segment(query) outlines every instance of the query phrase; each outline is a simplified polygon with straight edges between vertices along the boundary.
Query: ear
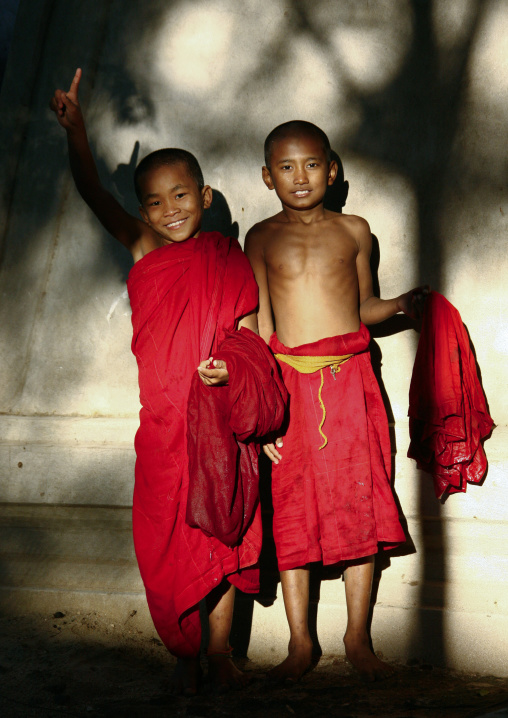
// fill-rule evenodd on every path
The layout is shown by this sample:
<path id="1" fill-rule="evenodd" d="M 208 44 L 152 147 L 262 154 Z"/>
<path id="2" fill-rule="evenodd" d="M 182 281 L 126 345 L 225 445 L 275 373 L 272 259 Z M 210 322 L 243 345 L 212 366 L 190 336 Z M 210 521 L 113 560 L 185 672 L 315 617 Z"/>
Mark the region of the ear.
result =
<path id="1" fill-rule="evenodd" d="M 212 203 L 213 197 L 213 192 L 210 186 L 206 185 L 201 191 L 202 200 L 204 209 L 208 209 Z"/>
<path id="2" fill-rule="evenodd" d="M 265 184 L 267 186 L 269 190 L 274 190 L 274 184 L 271 176 L 270 171 L 266 166 L 262 166 L 262 177 Z"/>
<path id="3" fill-rule="evenodd" d="M 146 211 L 142 205 L 140 205 L 138 209 L 139 209 L 139 212 L 143 220 L 148 224 L 150 224 L 149 222 L 148 215 Z"/>
<path id="4" fill-rule="evenodd" d="M 332 160 L 329 165 L 328 174 L 328 184 L 329 186 L 333 185 L 334 182 L 337 176 L 338 170 L 338 166 L 336 161 Z"/>

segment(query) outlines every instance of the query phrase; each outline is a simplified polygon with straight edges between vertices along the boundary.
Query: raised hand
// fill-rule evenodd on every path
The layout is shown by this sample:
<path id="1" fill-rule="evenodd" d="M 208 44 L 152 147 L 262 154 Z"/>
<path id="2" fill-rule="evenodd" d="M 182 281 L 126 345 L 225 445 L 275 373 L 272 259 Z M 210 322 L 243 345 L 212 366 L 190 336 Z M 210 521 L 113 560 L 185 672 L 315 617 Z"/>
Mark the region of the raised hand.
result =
<path id="1" fill-rule="evenodd" d="M 50 109 L 55 112 L 59 124 L 67 130 L 71 130 L 79 126 L 83 121 L 81 111 L 79 106 L 78 93 L 82 72 L 80 67 L 76 71 L 68 92 L 58 89 L 56 90 L 54 95 L 50 102 Z"/>

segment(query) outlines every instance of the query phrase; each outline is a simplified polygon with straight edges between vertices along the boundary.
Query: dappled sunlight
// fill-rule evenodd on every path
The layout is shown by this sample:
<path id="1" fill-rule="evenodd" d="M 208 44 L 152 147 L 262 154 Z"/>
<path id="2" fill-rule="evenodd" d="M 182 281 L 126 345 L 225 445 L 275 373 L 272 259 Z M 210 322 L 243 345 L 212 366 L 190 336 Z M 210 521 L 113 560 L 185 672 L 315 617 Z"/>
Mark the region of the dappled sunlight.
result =
<path id="1" fill-rule="evenodd" d="M 474 12 L 475 0 L 448 0 L 445 2 L 432 2 L 432 19 L 433 31 L 439 46 L 445 49 L 452 49 L 457 40 L 467 35 Z"/>
<path id="2" fill-rule="evenodd" d="M 112 245 L 113 240 L 101 232 L 94 234 L 98 227 L 97 220 L 74 192 L 69 199 L 59 228 L 60 242 L 56 245 L 52 264 L 48 271 L 48 282 L 43 302 L 39 310 L 38 321 L 32 332 L 30 350 L 26 358 L 27 372 L 23 388 L 14 407 L 15 412 L 26 415 L 34 414 L 68 414 L 134 416 L 139 412 L 138 395 L 136 389 L 136 361 L 129 351 L 132 330 L 130 306 L 125 294 L 125 281 L 113 255 L 108 255 L 108 249 L 115 249 Z M 108 275 L 108 281 L 100 281 L 98 257 L 103 278 Z"/>
<path id="3" fill-rule="evenodd" d="M 346 213 L 358 214 L 367 218 L 372 232 L 379 240 L 381 259 L 379 275 L 383 296 L 395 296 L 416 281 L 418 275 L 417 258 L 414 254 L 412 239 L 417 231 L 417 201 L 412 182 L 383 164 L 348 155 L 342 157 L 345 170 L 345 179 L 350 182 L 350 192 L 345 208 Z M 404 265 L 404 278 L 393 272 L 393 267 Z"/>
<path id="4" fill-rule="evenodd" d="M 266 22 L 249 25 L 234 4 L 225 0 L 211 8 L 208 3 L 185 4 L 169 9 L 151 56 L 161 94 L 155 101 L 168 122 L 172 98 L 192 95 L 193 113 L 206 112 L 209 131 L 228 135 L 228 125 L 235 129 L 240 120 L 244 131 L 254 131 L 262 118 L 271 118 L 261 132 L 265 133 L 275 124 L 297 116 L 316 120 L 342 134 L 340 127 L 349 125 L 354 114 L 346 108 L 337 116 L 336 98 L 344 93 L 340 75 L 334 66 L 334 59 L 309 32 L 288 38 L 286 31 L 287 17 L 283 7 L 264 0 Z M 256 77 L 258 64 L 274 52 L 279 54 L 277 69 L 264 76 Z M 256 100 L 252 103 L 252 93 L 256 92 Z"/>
<path id="5" fill-rule="evenodd" d="M 412 37 L 411 17 L 409 4 L 404 2 L 392 6 L 386 14 L 375 16 L 378 22 L 366 27 L 362 25 L 346 25 L 330 26 L 330 40 L 337 54 L 337 58 L 350 85 L 360 92 L 378 92 L 394 80 L 401 70 L 411 45 Z"/>
<path id="6" fill-rule="evenodd" d="M 332 137 L 340 137 L 352 131 L 359 124 L 354 108 L 343 106 L 338 113 L 337 108 L 338 99 L 344 96 L 345 87 L 340 74 L 331 62 L 326 50 L 311 37 L 302 36 L 294 40 L 288 49 L 286 60 L 280 70 L 267 86 L 264 94 L 265 112 L 270 121 L 266 123 L 267 132 L 279 123 L 297 118 L 314 122 L 325 128 Z"/>
<path id="7" fill-rule="evenodd" d="M 232 36 L 234 28 L 234 17 L 229 11 L 229 3 L 212 5 L 207 1 L 184 4 L 175 11 L 170 11 L 161 23 L 158 35 L 153 41 L 152 47 L 155 67 L 161 78 L 177 90 L 186 93 L 203 92 L 209 94 L 215 92 L 226 79 L 224 74 L 231 52 Z"/>
<path id="8" fill-rule="evenodd" d="M 135 360 L 130 351 L 132 326 L 125 284 L 131 256 L 104 231 L 74 190 L 68 166 L 65 136 L 46 106 L 51 89 L 67 85 L 77 64 L 84 68 L 82 102 L 101 180 L 130 212 L 138 214 L 131 173 L 138 159 L 161 146 L 186 147 L 198 157 L 207 182 L 219 193 L 231 226 L 240 225 L 240 242 L 251 225 L 278 211 L 281 204 L 262 182 L 263 140 L 277 123 L 297 118 L 313 121 L 328 133 L 334 150 L 341 156 L 350 189 L 344 212 L 366 217 L 381 249 L 378 273 L 381 297 L 391 297 L 427 280 L 458 307 L 474 344 L 491 413 L 498 426 L 486 447 L 490 465 L 486 483 L 442 505 L 435 501 L 431 483 L 406 456 L 408 391 L 418 335 L 400 322 L 378 330 L 374 351 L 393 420 L 395 485 L 417 553 L 395 559 L 381 582 L 374 627 L 384 625 L 379 615 L 386 609 L 386 642 L 401 651 L 475 670 L 475 642 L 485 644 L 505 671 L 499 637 L 489 625 L 506 625 L 506 595 L 499 558 L 506 521 L 506 414 L 508 331 L 506 327 L 506 113 L 508 105 L 508 4 L 499 0 L 313 0 L 148 0 L 144 3 L 102 3 L 94 14 L 58 0 L 50 14 L 36 1 L 38 28 L 29 27 L 16 48 L 20 86 L 11 69 L 3 145 L 9 150 L 9 181 L 3 197 L 2 313 L 4 369 L 0 383 L 4 421 L 17 420 L 12 434 L 3 437 L 3 455 L 8 457 L 4 501 L 28 502 L 130 503 L 133 453 L 130 447 L 139 408 Z M 262 608 L 263 634 L 282 646 L 273 615 Z M 91 423 L 86 434 L 70 431 L 77 414 Z M 492 606 L 502 590 L 505 603 Z M 337 607 L 330 588 L 331 612 Z"/>
<path id="9" fill-rule="evenodd" d="M 506 228 L 506 109 L 508 102 L 508 6 L 495 2 L 486 4 L 487 9 L 469 60 L 468 69 L 469 80 L 444 191 L 441 230 L 445 240 L 442 250 L 446 294 L 459 309 L 475 343 L 479 363 L 483 373 L 483 383 L 494 419 L 498 422 L 505 412 L 504 392 L 508 389 L 504 364 L 508 348 L 505 317 L 506 311 L 506 278 L 508 271 L 508 259 L 502 247 Z"/>
<path id="10" fill-rule="evenodd" d="M 468 95 L 481 106 L 484 113 L 487 109 L 491 112 L 496 111 L 496 116 L 491 121 L 495 119 L 505 124 L 505 114 L 508 97 L 508 6 L 503 3 L 488 2 L 489 13 L 485 13 L 485 18 L 483 22 L 470 58 L 469 69 L 469 77 L 470 83 Z M 487 136 L 486 141 L 494 139 Z M 483 115 L 488 122 L 488 116 Z"/>

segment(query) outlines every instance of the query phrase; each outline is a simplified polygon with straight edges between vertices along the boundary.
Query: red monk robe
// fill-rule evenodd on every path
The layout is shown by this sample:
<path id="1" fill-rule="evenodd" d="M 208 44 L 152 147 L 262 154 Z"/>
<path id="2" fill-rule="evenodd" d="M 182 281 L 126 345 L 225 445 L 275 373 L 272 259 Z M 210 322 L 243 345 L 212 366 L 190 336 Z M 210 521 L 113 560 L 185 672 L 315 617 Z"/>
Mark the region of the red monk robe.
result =
<path id="1" fill-rule="evenodd" d="M 240 318 L 253 311 L 258 303 L 257 286 L 250 266 L 237 241 L 213 232 L 151 251 L 133 266 L 127 282 L 132 311 L 133 333 L 132 350 L 138 362 L 141 408 L 140 425 L 135 441 L 137 455 L 133 504 L 133 529 L 136 554 L 154 624 L 166 647 L 177 657 L 196 657 L 199 651 L 201 633 L 198 604 L 225 577 L 244 592 L 258 591 L 257 572 L 250 570 L 243 573 L 240 569 L 255 566 L 261 547 L 261 523 L 258 509 L 239 547 L 230 548 L 185 523 L 185 511 L 188 487 L 187 430 L 187 403 L 191 380 L 200 361 L 212 356 L 228 331 L 234 331 Z"/>
<path id="2" fill-rule="evenodd" d="M 329 367 L 323 370 L 322 399 L 326 409 L 326 417 L 322 429 L 328 441 L 323 449 L 319 449 L 323 442 L 319 427 L 323 412 L 319 401 L 320 371 L 304 375 L 281 361 L 283 378 L 289 393 L 289 429 L 283 438 L 282 461 L 272 466 L 272 493 L 274 512 L 273 532 L 280 570 L 290 570 L 318 560 L 326 565 L 376 554 L 381 543 L 386 549 L 405 541 L 390 483 L 391 451 L 387 420 L 378 384 L 373 373 L 368 347 L 370 338 L 367 328 L 362 324 L 359 331 L 292 348 L 284 347 L 274 334 L 269 343 L 275 354 L 288 354 L 296 356 L 330 356 L 355 355 L 343 364 L 334 377 Z"/>
<path id="3" fill-rule="evenodd" d="M 419 468 L 433 475 L 436 498 L 466 490 L 468 483 L 480 483 L 487 469 L 487 461 L 482 442 L 491 432 L 493 425 L 482 388 L 477 375 L 475 358 L 471 350 L 469 338 L 458 311 L 444 296 L 434 291 L 426 299 L 421 333 L 414 365 L 409 394 L 409 427 L 411 441 L 407 456 L 416 460 Z"/>

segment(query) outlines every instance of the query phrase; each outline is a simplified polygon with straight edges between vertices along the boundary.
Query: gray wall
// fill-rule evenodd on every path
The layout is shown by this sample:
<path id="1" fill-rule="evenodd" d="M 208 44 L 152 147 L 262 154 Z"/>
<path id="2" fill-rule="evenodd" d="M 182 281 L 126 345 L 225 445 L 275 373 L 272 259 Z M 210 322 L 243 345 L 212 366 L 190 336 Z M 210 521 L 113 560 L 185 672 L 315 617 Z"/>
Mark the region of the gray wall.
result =
<path id="1" fill-rule="evenodd" d="M 380 245 L 379 282 L 382 297 L 394 296 L 424 280 L 446 295 L 459 309 L 471 335 L 496 428 L 486 447 L 491 466 L 484 484 L 440 504 L 434 497 L 430 478 L 420 474 L 408 459 L 407 395 L 418 335 L 398 320 L 376 329 L 377 356 L 393 427 L 395 486 L 416 552 L 393 558 L 380 579 L 372 631 L 375 647 L 394 660 L 413 658 L 481 672 L 505 674 L 508 666 L 507 509 L 506 467 L 508 463 L 506 282 L 506 119 L 508 103 L 508 4 L 498 0 L 378 1 L 275 0 L 145 1 L 108 0 L 93 4 L 69 0 L 21 0 L 13 42 L 0 97 L 1 250 L 0 493 L 5 549 L 1 558 L 3 610 L 46 610 L 52 595 L 79 606 L 100 595 L 112 611 L 143 604 L 127 523 L 133 480 L 133 440 L 138 412 L 136 367 L 130 352 L 130 310 L 124 286 L 131 260 L 104 232 L 75 192 L 68 170 L 65 137 L 46 105 L 56 86 L 67 88 L 76 66 L 84 68 L 81 99 L 102 178 L 131 211 L 137 210 L 129 179 L 137 158 L 161 146 L 183 146 L 198 155 L 217 202 L 206 222 L 243 235 L 253 223 L 277 210 L 277 200 L 261 182 L 262 143 L 270 128 L 285 120 L 302 117 L 323 126 L 342 159 L 351 191 L 344 211 L 366 216 Z M 251 655 L 283 655 L 287 638 L 280 597 L 270 607 L 254 606 Z M 338 652 L 346 614 L 341 583 L 322 582 L 318 611 L 318 635 L 326 652 Z"/>

